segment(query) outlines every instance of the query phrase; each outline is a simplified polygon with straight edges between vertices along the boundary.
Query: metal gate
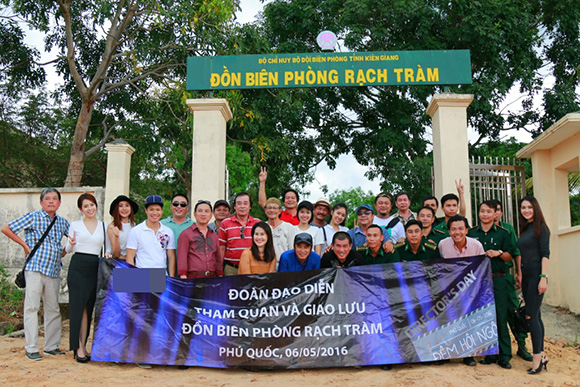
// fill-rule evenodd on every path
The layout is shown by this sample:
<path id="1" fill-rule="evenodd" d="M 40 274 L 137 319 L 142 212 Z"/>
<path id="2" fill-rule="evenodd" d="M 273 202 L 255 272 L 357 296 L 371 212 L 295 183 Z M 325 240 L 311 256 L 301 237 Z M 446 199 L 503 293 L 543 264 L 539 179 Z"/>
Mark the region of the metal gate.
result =
<path id="1" fill-rule="evenodd" d="M 502 221 L 512 224 L 517 231 L 519 226 L 518 215 L 518 203 L 520 199 L 526 195 L 526 180 L 524 167 L 520 163 L 519 159 L 512 158 L 472 157 L 469 168 L 470 172 L 470 181 L 472 210 L 472 217 L 474 224 L 478 224 L 478 207 L 481 202 L 490 199 L 495 199 L 500 201 L 504 212 Z"/>

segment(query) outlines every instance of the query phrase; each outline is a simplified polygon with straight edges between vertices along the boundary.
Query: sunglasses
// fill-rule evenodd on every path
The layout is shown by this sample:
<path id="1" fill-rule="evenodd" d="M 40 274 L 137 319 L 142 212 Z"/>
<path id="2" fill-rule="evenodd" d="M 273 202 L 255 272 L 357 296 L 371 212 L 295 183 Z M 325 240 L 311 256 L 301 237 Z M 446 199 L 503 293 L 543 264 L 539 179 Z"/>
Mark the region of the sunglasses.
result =
<path id="1" fill-rule="evenodd" d="M 244 233 L 244 232 L 246 228 L 245 226 L 244 226 L 240 228 L 240 239 L 245 239 L 246 237 Z"/>
<path id="2" fill-rule="evenodd" d="M 358 216 L 365 215 L 369 215 L 373 213 L 372 211 L 368 210 L 360 210 L 362 211 L 358 211 L 357 214 Z"/>
<path id="3" fill-rule="evenodd" d="M 177 207 L 181 206 L 183 208 L 187 207 L 189 205 L 185 202 L 176 202 L 178 201 L 174 202 L 171 204 L 175 207 Z"/>

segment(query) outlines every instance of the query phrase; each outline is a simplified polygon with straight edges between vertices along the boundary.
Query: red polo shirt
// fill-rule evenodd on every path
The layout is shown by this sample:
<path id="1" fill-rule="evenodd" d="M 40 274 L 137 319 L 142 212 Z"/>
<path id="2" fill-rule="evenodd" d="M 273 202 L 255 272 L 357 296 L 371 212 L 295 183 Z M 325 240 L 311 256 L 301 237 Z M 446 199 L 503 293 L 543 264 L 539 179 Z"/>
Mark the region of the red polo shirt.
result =
<path id="1" fill-rule="evenodd" d="M 296 214 L 296 216 L 291 215 L 288 211 L 284 210 L 282 210 L 280 217 L 281 220 L 289 223 L 293 225 L 297 225 L 299 224 L 299 220 L 297 216 L 299 214 Z"/>
<path id="2" fill-rule="evenodd" d="M 260 219 L 249 216 L 245 226 L 243 226 L 237 219 L 236 215 L 225 219 L 222 222 L 219 229 L 219 245 L 226 247 L 225 253 L 223 259 L 237 265 L 240 261 L 240 257 L 243 251 L 252 246 L 252 236 L 251 231 L 254 224 L 260 222 Z"/>

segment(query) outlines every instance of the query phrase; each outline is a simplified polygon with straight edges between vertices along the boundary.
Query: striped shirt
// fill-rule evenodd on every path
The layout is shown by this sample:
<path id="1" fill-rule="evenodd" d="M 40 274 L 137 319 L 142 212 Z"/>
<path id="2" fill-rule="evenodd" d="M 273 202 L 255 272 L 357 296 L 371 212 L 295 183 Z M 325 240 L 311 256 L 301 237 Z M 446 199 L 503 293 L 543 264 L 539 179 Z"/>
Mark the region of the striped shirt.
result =
<path id="1" fill-rule="evenodd" d="M 26 266 L 26 270 L 39 272 L 50 277 L 57 278 L 60 276 L 62 264 L 61 259 L 63 250 L 61 241 L 69 227 L 69 223 L 66 219 L 57 216 L 55 223 L 46 237 Z M 50 215 L 43 210 L 39 210 L 24 215 L 8 223 L 9 228 L 16 234 L 24 230 L 25 236 L 25 242 L 32 250 L 38 241 L 42 236 L 52 221 Z"/>
<path id="2" fill-rule="evenodd" d="M 219 229 L 219 244 L 226 247 L 223 259 L 234 264 L 239 264 L 240 258 L 243 251 L 252 246 L 252 236 L 251 231 L 254 224 L 255 224 L 261 221 L 248 215 L 248 219 L 244 227 L 237 219 L 235 215 L 223 220 Z"/>

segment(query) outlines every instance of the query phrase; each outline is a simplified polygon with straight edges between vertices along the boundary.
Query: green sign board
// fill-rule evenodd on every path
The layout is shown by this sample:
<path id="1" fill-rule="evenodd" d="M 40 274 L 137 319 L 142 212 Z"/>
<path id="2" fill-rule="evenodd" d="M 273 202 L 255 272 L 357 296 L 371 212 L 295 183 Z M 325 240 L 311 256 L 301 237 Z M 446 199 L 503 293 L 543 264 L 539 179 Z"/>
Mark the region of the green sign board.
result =
<path id="1" fill-rule="evenodd" d="M 472 84 L 470 50 L 434 50 L 428 51 L 358 52 L 260 55 L 223 56 L 207 57 L 189 57 L 187 64 L 187 90 L 247 89 L 252 88 L 278 88 L 389 85 L 431 85 Z"/>

